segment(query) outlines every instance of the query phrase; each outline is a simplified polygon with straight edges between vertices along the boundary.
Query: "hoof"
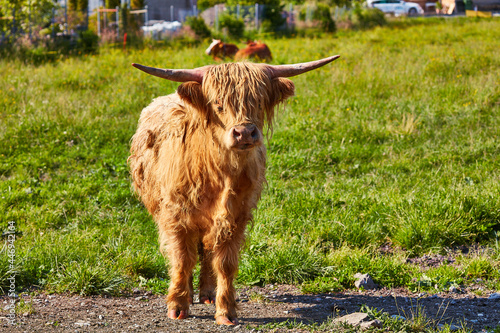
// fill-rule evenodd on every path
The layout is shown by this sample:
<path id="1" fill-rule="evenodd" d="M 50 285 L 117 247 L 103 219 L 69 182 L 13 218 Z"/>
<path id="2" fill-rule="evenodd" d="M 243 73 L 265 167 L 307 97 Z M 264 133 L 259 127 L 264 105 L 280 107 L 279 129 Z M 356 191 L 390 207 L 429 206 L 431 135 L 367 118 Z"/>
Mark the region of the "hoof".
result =
<path id="1" fill-rule="evenodd" d="M 200 303 L 205 304 L 214 304 L 215 302 L 215 300 L 214 299 L 207 296 L 204 296 L 200 298 Z"/>
<path id="2" fill-rule="evenodd" d="M 188 311 L 186 310 L 179 310 L 181 311 L 173 310 L 168 310 L 168 318 L 173 319 L 186 319 L 188 316 Z"/>
<path id="3" fill-rule="evenodd" d="M 216 318 L 216 322 L 218 325 L 222 325 L 231 326 L 238 325 L 238 320 L 235 318 L 231 321 L 228 317 L 224 316 L 219 316 Z"/>

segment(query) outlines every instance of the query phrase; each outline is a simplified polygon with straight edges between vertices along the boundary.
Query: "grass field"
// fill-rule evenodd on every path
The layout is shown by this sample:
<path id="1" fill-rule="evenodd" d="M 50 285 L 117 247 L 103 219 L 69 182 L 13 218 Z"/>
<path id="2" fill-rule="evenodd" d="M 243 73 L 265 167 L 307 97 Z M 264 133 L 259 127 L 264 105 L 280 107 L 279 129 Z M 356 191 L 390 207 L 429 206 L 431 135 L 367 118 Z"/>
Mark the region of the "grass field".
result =
<path id="1" fill-rule="evenodd" d="M 238 284 L 294 283 L 308 293 L 352 288 L 356 272 L 370 273 L 379 285 L 441 290 L 475 281 L 493 290 L 500 288 L 500 20 L 458 19 L 426 21 L 412 20 L 365 32 L 344 32 L 326 38 L 267 40 L 275 59 L 273 64 L 303 62 L 340 53 L 341 58 L 332 64 L 294 79 L 297 94 L 279 113 L 268 148 L 268 182 L 242 255 Z M 85 294 L 116 293 L 138 286 L 164 293 L 169 281 L 163 257 L 159 254 L 156 227 L 131 190 L 127 161 L 129 145 L 141 111 L 153 98 L 174 92 L 178 84 L 148 76 L 130 67 L 131 62 L 170 68 L 192 68 L 213 62 L 203 53 L 206 44 L 195 48 L 143 50 L 102 50 L 99 55 L 75 57 L 35 67 L 14 61 L 0 60 L 0 226 L 6 242 L 10 224 L 15 227 L 16 288 Z M 445 253 L 460 246 L 472 247 L 468 254 L 457 254 L 454 265 L 443 265 L 424 272 L 416 265 L 407 263 L 407 258 L 432 253 Z M 0 287 L 7 290 L 9 265 L 8 247 L 4 245 L 0 259 Z M 392 249 L 381 253 L 380 247 Z"/>

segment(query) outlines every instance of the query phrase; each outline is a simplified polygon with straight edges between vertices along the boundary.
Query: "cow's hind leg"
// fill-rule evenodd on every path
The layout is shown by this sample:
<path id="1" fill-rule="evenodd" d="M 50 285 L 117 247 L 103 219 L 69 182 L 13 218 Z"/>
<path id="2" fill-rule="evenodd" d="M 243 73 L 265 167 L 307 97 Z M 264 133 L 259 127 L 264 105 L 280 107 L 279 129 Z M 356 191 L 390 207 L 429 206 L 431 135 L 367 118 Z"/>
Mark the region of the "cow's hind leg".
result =
<path id="1" fill-rule="evenodd" d="M 189 279 L 189 304 L 194 304 L 193 300 L 194 298 L 193 278 L 193 277 L 192 273 Z"/>
<path id="2" fill-rule="evenodd" d="M 193 237 L 193 233 L 189 233 L 186 229 L 182 229 L 166 233 L 166 247 L 167 253 L 170 263 L 170 275 L 171 281 L 167 298 L 168 310 L 168 317 L 172 319 L 186 319 L 189 313 L 189 306 L 192 301 L 192 272 L 196 263 L 197 249 L 197 240 Z"/>
<path id="3" fill-rule="evenodd" d="M 213 254 L 212 249 L 204 249 L 203 243 L 200 241 L 199 248 L 199 255 L 201 266 L 200 272 L 199 289 L 200 289 L 199 296 L 200 303 L 205 304 L 211 304 L 215 303 L 215 297 L 216 279 L 215 274 L 212 268 Z"/>

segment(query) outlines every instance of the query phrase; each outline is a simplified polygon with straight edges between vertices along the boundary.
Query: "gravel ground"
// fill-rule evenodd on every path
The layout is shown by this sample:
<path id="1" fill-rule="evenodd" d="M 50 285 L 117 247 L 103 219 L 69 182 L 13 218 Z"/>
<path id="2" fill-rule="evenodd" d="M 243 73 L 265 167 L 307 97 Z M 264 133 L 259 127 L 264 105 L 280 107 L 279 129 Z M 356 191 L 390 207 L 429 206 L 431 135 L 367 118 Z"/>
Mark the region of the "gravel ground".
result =
<path id="1" fill-rule="evenodd" d="M 330 320 L 333 315 L 338 316 L 359 311 L 361 305 L 365 304 L 393 315 L 399 315 L 411 318 L 412 308 L 414 314 L 416 305 L 423 307 L 430 318 L 441 318 L 440 323 L 465 324 L 476 332 L 488 332 L 488 328 L 494 328 L 500 325 L 500 300 L 487 299 L 491 292 L 484 292 L 484 296 L 478 296 L 470 291 L 459 293 L 413 294 L 404 289 L 382 289 L 370 291 L 347 291 L 339 293 L 312 295 L 302 295 L 295 286 L 281 285 L 276 286 L 270 285 L 263 288 L 257 287 L 239 289 L 239 325 L 235 327 L 222 327 L 214 324 L 215 306 L 196 303 L 191 307 L 190 317 L 185 320 L 167 320 L 167 308 L 163 296 L 154 295 L 137 290 L 134 294 L 120 297 L 109 297 L 101 296 L 85 297 L 70 295 L 48 295 L 42 294 L 34 296 L 20 295 L 24 300 L 33 304 L 31 312 L 19 315 L 14 326 L 8 324 L 5 313 L 1 314 L 0 331 L 19 332 L 94 332 L 248 332 L 255 331 L 257 327 L 264 324 L 289 320 L 295 320 L 307 323 L 315 322 L 320 323 Z M 3 308 L 8 305 L 9 299 L 3 295 L 0 299 Z"/>

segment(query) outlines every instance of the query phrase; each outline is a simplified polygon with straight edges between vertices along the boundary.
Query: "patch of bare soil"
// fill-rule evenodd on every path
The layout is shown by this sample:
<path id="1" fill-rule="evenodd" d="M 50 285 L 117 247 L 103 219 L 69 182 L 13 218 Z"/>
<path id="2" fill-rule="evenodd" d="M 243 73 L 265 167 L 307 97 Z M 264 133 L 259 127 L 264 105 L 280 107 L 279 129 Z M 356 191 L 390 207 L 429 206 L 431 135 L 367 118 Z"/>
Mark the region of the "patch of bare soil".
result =
<path id="1" fill-rule="evenodd" d="M 428 317 L 439 319 L 441 323 L 465 324 L 476 332 L 488 332 L 487 328 L 494 328 L 500 325 L 500 300 L 488 299 L 489 293 L 481 297 L 470 292 L 458 293 L 414 294 L 402 289 L 383 289 L 371 291 L 351 291 L 314 295 L 302 295 L 296 287 L 284 285 L 272 286 L 246 288 L 238 290 L 239 317 L 240 325 L 233 327 L 223 327 L 215 325 L 214 320 L 215 306 L 196 303 L 191 307 L 189 319 L 183 320 L 168 320 L 167 309 L 164 297 L 141 292 L 123 297 L 110 297 L 100 296 L 86 297 L 62 295 L 53 295 L 21 296 L 25 301 L 33 304 L 31 313 L 22 314 L 17 317 L 15 326 L 9 325 L 4 314 L 0 313 L 0 331 L 19 332 L 94 332 L 252 332 L 257 327 L 264 324 L 293 320 L 309 323 L 314 322 L 321 323 L 330 320 L 332 316 L 339 316 L 359 311 L 363 304 L 387 312 L 391 315 L 400 315 L 410 319 L 418 306 L 424 309 Z M 5 296 L 1 296 L 0 303 L 5 307 L 10 300 Z"/>

